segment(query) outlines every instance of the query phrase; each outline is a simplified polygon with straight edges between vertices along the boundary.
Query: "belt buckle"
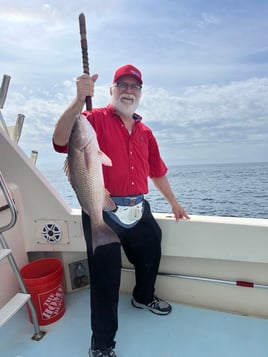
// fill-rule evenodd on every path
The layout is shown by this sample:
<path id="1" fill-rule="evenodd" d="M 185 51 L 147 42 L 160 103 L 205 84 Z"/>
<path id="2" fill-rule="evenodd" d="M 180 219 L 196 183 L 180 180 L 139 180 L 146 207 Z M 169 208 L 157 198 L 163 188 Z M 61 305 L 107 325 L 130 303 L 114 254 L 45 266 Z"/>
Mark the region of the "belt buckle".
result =
<path id="1" fill-rule="evenodd" d="M 137 201 L 137 198 L 130 198 L 129 201 L 129 206 L 135 206 Z"/>

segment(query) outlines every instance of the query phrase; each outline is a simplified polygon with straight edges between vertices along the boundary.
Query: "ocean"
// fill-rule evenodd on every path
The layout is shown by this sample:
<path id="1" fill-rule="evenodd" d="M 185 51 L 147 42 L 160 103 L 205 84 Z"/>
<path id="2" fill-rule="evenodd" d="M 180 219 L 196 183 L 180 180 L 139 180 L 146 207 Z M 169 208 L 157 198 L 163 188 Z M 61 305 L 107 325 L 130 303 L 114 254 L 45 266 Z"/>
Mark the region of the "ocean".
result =
<path id="1" fill-rule="evenodd" d="M 233 217 L 268 218 L 268 162 L 264 163 L 248 163 L 226 164 L 192 165 L 186 165 L 170 166 L 167 176 L 174 193 L 180 203 L 190 215 L 226 216 Z M 43 174 L 71 207 L 75 208 L 79 208 L 79 204 L 73 191 L 62 170 L 58 170 L 47 168 L 42 170 Z M 150 203 L 153 212 L 158 212 L 171 213 L 170 206 L 161 195 L 153 186 L 152 182 L 149 179 L 149 184 L 150 192 L 145 197 Z"/>

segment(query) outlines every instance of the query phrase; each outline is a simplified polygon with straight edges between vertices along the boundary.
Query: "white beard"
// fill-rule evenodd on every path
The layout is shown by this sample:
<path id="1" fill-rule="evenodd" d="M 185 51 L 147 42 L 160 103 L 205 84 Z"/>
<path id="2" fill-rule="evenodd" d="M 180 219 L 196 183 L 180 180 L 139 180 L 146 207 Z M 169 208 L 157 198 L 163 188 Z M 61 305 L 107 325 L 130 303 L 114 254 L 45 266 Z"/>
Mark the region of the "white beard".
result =
<path id="1" fill-rule="evenodd" d="M 117 100 L 114 95 L 111 98 L 111 103 L 114 107 L 120 114 L 128 116 L 134 114 L 139 104 L 139 99 L 138 99 L 134 96 L 130 94 L 126 95 L 127 94 L 121 94 Z M 132 104 L 125 103 L 121 101 L 122 98 L 126 98 L 125 97 L 133 99 L 133 100 Z"/>

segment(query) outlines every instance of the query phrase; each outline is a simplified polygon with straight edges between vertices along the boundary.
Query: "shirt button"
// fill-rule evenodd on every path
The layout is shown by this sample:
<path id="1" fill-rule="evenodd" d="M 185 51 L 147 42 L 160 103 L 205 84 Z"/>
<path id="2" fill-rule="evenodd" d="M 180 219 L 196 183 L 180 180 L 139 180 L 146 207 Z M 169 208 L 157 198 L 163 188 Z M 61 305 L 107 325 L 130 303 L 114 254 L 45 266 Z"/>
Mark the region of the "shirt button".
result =
<path id="1" fill-rule="evenodd" d="M 134 170 L 134 167 L 132 165 L 131 169 Z"/>
<path id="2" fill-rule="evenodd" d="M 134 185 L 136 184 L 133 182 L 131 182 L 132 187 Z"/>
<path id="3" fill-rule="evenodd" d="M 130 155 L 132 155 L 132 151 L 130 151 Z"/>

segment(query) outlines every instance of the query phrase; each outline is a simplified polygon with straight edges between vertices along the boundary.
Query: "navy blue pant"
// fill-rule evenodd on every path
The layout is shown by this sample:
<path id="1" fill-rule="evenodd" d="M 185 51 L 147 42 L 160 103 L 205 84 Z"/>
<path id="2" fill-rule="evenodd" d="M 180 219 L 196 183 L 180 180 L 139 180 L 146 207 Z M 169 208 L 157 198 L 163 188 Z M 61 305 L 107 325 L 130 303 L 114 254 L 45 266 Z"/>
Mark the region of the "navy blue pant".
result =
<path id="1" fill-rule="evenodd" d="M 82 218 L 84 234 L 86 240 L 90 277 L 91 315 L 92 343 L 95 348 L 106 348 L 111 346 L 115 347 L 115 337 L 118 326 L 118 314 L 117 316 L 121 270 L 121 247 L 119 243 L 114 243 L 103 246 L 97 247 L 94 254 L 92 254 L 91 231 L 90 218 L 82 211 Z M 154 293 L 154 288 L 161 256 L 161 230 L 151 213 L 150 207 L 148 202 L 144 200 L 144 212 L 142 217 L 138 224 L 132 228 L 127 229 L 120 226 L 110 219 L 108 215 L 104 212 L 104 220 L 117 234 L 120 239 L 121 244 L 129 261 L 134 265 L 135 269 L 136 284 L 133 291 L 133 296 L 138 302 L 146 304 L 152 300 Z"/>

